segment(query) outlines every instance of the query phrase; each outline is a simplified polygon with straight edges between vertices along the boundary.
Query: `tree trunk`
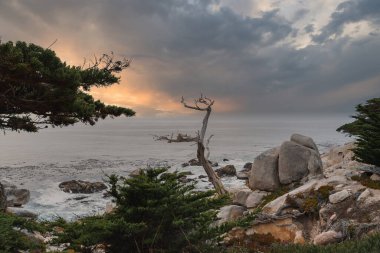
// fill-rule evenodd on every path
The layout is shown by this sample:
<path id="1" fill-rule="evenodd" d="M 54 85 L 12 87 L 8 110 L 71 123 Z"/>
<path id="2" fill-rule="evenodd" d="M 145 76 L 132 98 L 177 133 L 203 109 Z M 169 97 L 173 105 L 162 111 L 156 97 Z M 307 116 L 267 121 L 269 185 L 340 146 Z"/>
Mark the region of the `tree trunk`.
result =
<path id="1" fill-rule="evenodd" d="M 202 142 L 198 142 L 197 155 L 197 157 L 199 161 L 202 165 L 205 171 L 208 176 L 209 180 L 213 185 L 216 191 L 219 195 L 223 195 L 228 193 L 228 192 L 224 187 L 220 179 L 213 169 L 209 162 L 208 161 L 205 156 L 205 148 Z"/>

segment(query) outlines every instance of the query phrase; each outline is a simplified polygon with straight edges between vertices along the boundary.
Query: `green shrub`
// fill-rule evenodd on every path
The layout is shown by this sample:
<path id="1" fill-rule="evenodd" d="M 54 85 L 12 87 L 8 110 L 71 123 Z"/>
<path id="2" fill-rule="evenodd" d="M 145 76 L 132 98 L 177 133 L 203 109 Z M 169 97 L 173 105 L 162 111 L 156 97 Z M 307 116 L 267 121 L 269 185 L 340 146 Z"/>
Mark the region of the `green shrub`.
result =
<path id="1" fill-rule="evenodd" d="M 362 240 L 345 241 L 341 243 L 325 246 L 303 245 L 277 245 L 273 246 L 273 248 L 269 253 L 380 253 L 380 235 L 378 234 L 374 235 L 361 239 Z"/>
<path id="2" fill-rule="evenodd" d="M 32 250 L 43 250 L 43 245 L 39 242 L 28 237 L 23 233 L 19 231 L 25 229 L 29 231 L 43 231 L 44 228 L 36 222 L 32 221 L 12 215 L 3 213 L 0 213 L 0 253 L 17 252 L 20 250 Z"/>
<path id="3" fill-rule="evenodd" d="M 117 207 L 113 213 L 102 216 L 88 217 L 75 222 L 64 225 L 65 232 L 60 235 L 59 242 L 70 242 L 74 249 L 84 251 L 89 250 L 91 245 L 100 244 L 108 245 L 108 252 L 198 252 L 197 247 L 211 249 L 213 240 L 221 233 L 220 229 L 211 226 L 216 217 L 216 209 L 226 203 L 227 198 L 215 197 L 213 191 L 201 192 L 194 191 L 194 185 L 187 185 L 177 181 L 183 175 L 179 173 L 163 173 L 166 169 L 150 169 L 142 172 L 139 176 L 127 179 L 114 176 L 110 177 L 111 188 L 110 193 L 115 199 Z"/>
<path id="4" fill-rule="evenodd" d="M 363 185 L 369 188 L 375 189 L 379 190 L 380 188 L 380 183 L 379 181 L 371 180 L 369 175 L 368 175 L 365 173 L 364 173 L 359 176 L 359 175 L 352 176 L 351 178 L 352 180 L 360 182 Z"/>

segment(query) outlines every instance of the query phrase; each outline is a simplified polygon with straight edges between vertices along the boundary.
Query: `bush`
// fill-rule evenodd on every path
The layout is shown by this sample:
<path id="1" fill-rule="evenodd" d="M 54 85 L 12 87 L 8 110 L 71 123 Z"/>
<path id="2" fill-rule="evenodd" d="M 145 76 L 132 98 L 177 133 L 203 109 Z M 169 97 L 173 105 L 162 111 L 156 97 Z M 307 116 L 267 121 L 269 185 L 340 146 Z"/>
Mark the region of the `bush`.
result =
<path id="1" fill-rule="evenodd" d="M 272 248 L 271 253 L 364 253 L 362 252 L 369 253 L 376 253 L 380 252 L 380 235 L 378 234 L 364 238 L 360 240 L 350 241 L 345 241 L 338 244 L 334 244 L 326 246 L 302 245 L 277 245 Z"/>
<path id="2" fill-rule="evenodd" d="M 14 252 L 18 252 L 21 250 L 34 250 L 43 250 L 43 245 L 39 242 L 28 237 L 23 233 L 19 230 L 38 231 L 44 230 L 38 223 L 23 218 L 17 217 L 13 215 L 2 213 L 0 211 L 0 253 Z"/>
<path id="3" fill-rule="evenodd" d="M 215 197 L 213 191 L 201 192 L 194 191 L 194 185 L 186 185 L 177 180 L 184 175 L 177 173 L 164 173 L 166 169 L 150 169 L 140 173 L 137 177 L 125 179 L 114 176 L 110 177 L 111 188 L 110 193 L 115 199 L 117 206 L 113 213 L 102 216 L 85 218 L 77 222 L 65 225 L 65 232 L 60 237 L 60 242 L 70 242 L 76 250 L 89 251 L 91 246 L 100 243 L 107 246 L 109 252 L 192 252 L 200 247 L 208 244 L 212 246 L 211 242 L 221 232 L 216 228 L 212 228 L 211 224 L 216 218 L 216 209 L 221 207 L 226 202 L 226 198 Z"/>
<path id="4" fill-rule="evenodd" d="M 351 136 L 356 136 L 356 148 L 353 150 L 355 155 L 355 159 L 362 162 L 374 165 L 380 167 L 380 98 L 375 98 L 367 101 L 364 105 L 362 104 L 357 105 L 356 108 L 357 114 L 352 117 L 356 120 L 354 122 L 346 124 L 338 128 L 337 131 L 345 133 Z"/>

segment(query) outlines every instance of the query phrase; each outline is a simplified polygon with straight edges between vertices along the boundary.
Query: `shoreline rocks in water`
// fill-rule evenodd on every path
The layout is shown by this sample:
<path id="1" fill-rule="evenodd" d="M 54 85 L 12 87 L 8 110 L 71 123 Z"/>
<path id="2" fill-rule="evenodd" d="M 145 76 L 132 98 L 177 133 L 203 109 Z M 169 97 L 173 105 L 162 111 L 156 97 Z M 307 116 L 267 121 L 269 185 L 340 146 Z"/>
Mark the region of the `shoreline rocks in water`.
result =
<path id="1" fill-rule="evenodd" d="M 99 192 L 104 190 L 108 188 L 107 187 L 103 182 L 91 182 L 79 180 L 69 180 L 71 181 L 66 181 L 59 184 L 59 188 L 65 192 L 70 193 L 75 193 L 73 194 L 80 193 L 87 194 Z"/>
<path id="2" fill-rule="evenodd" d="M 30 191 L 26 189 L 20 189 L 16 187 L 16 186 L 5 180 L 1 180 L 0 195 L 4 195 L 0 197 L 0 202 L 5 199 L 5 207 L 20 207 L 25 204 L 29 202 L 30 198 Z"/>
<path id="3" fill-rule="evenodd" d="M 227 165 L 223 167 L 215 170 L 215 171 L 219 177 L 228 176 L 236 176 L 236 169 L 234 165 Z"/>

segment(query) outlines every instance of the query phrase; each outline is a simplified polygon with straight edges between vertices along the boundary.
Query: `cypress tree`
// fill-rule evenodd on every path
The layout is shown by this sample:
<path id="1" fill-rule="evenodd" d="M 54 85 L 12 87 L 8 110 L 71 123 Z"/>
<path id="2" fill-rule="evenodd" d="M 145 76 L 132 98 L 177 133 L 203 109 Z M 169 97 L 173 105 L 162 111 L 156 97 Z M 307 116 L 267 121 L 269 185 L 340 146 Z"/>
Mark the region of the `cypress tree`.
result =
<path id="1" fill-rule="evenodd" d="M 93 97 L 87 93 L 92 87 L 104 87 L 119 83 L 120 78 L 115 75 L 129 66 L 129 60 L 114 60 L 113 55 L 105 54 L 93 60 L 91 65 L 85 67 L 68 65 L 57 57 L 54 51 L 36 45 L 23 42 L 8 42 L 4 43 L 0 42 L 0 129 L 4 130 L 35 132 L 48 126 L 65 126 L 80 122 L 87 123 L 93 125 L 99 118 L 103 119 L 109 116 L 133 116 L 136 112 L 127 108 L 106 105 L 99 100 L 95 101 Z"/>
<path id="2" fill-rule="evenodd" d="M 356 146 L 354 150 L 355 158 L 358 161 L 365 163 L 374 165 L 380 167 L 380 98 L 374 98 L 369 100 L 364 104 L 360 104 L 356 106 L 356 115 L 352 116 L 355 120 L 351 123 L 346 124 L 338 128 L 337 131 L 345 133 L 356 138 Z"/>

